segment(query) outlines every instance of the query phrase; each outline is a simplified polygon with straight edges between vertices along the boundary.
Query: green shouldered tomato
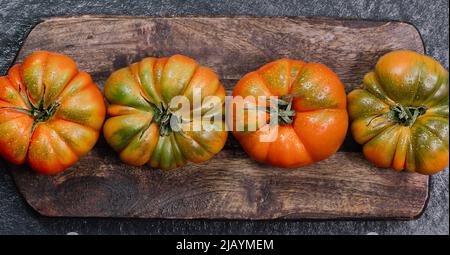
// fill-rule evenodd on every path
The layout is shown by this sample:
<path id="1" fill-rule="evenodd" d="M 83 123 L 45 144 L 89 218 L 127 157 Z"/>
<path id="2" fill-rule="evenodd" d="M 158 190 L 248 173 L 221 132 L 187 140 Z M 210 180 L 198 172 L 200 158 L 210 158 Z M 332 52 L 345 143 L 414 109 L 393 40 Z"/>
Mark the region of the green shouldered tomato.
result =
<path id="1" fill-rule="evenodd" d="M 449 155 L 449 74 L 438 62 L 431 58 L 411 51 L 393 51 L 380 58 L 374 70 L 366 75 L 363 82 L 364 88 L 352 91 L 348 96 L 348 108 L 351 121 L 351 130 L 356 141 L 363 145 L 363 150 L 365 157 L 379 167 L 391 167 L 398 171 L 404 170 L 426 174 L 432 174 L 444 169 L 448 165 Z"/>
<path id="2" fill-rule="evenodd" d="M 169 106 L 172 99 L 177 96 L 184 96 L 192 102 L 196 89 L 201 89 L 201 95 L 197 95 L 203 101 L 209 96 L 218 96 L 220 107 L 225 102 L 225 91 L 214 72 L 208 68 L 201 66 L 192 59 L 181 55 L 175 55 L 168 58 L 146 58 L 125 68 L 115 71 L 106 82 L 104 89 L 104 93 L 110 104 L 108 111 L 110 117 L 104 125 L 104 136 L 111 147 L 118 152 L 122 161 L 128 164 L 138 166 L 146 164 L 155 168 L 170 169 L 182 166 L 189 162 L 199 163 L 209 159 L 222 150 L 227 138 L 227 134 L 223 120 L 219 122 L 220 127 L 213 130 L 174 130 L 168 121 L 172 116 L 171 110 Z"/>

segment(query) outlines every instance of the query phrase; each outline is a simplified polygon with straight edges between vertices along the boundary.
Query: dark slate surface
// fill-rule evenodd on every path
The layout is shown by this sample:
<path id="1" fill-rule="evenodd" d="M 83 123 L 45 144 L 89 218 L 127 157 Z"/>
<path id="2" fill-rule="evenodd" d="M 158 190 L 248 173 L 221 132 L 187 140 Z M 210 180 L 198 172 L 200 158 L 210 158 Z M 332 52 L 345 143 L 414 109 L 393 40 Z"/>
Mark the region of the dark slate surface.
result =
<path id="1" fill-rule="evenodd" d="M 0 0 L 0 75 L 4 75 L 15 57 L 27 34 L 42 18 L 53 16 L 68 16 L 88 14 L 162 16 L 201 15 L 300 16 L 326 16 L 383 20 L 400 20 L 414 24 L 423 36 L 428 54 L 437 59 L 448 69 L 449 63 L 449 29 L 449 0 L 435 1 L 406 1 L 388 0 L 382 1 L 364 0 L 342 1 L 253 1 L 201 1 L 197 0 L 177 1 L 123 1 L 119 0 L 109 1 L 34 1 Z M 73 231 L 82 234 L 366 234 L 370 232 L 381 234 L 449 234 L 449 170 L 431 177 L 431 196 L 426 210 L 418 220 L 410 221 L 345 221 L 337 222 L 261 221 L 152 220 L 48 218 L 40 216 L 31 209 L 18 193 L 10 175 L 2 166 L 0 160 L 0 234 L 65 234 Z"/>

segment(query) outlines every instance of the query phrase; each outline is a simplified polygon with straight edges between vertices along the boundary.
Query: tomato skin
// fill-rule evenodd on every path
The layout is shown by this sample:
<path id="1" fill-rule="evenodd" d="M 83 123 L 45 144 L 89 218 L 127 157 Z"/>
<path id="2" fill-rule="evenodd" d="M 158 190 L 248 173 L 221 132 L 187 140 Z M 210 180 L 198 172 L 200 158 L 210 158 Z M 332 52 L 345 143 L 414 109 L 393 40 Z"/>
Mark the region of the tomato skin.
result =
<path id="1" fill-rule="evenodd" d="M 107 80 L 104 87 L 104 93 L 109 103 L 108 112 L 110 117 L 106 122 L 103 129 L 105 139 L 112 148 L 119 153 L 120 160 L 128 164 L 138 166 L 147 165 L 153 168 L 171 169 L 183 166 L 189 162 L 199 163 L 210 159 L 224 147 L 227 137 L 227 133 L 223 121 L 219 124 L 223 127 L 210 131 L 186 131 L 180 132 L 172 131 L 166 136 L 160 134 L 161 127 L 158 123 L 150 122 L 156 116 L 151 104 L 158 106 L 162 104 L 168 106 L 172 99 L 177 96 L 185 96 L 191 104 L 191 113 L 195 89 L 201 89 L 201 95 L 197 95 L 204 101 L 209 96 L 217 96 L 220 100 L 220 107 L 225 103 L 225 90 L 219 81 L 216 74 L 210 69 L 199 65 L 193 59 L 180 55 L 175 55 L 168 58 L 146 58 L 125 68 L 115 71 Z M 202 111 L 202 116 L 208 112 Z"/>
<path id="2" fill-rule="evenodd" d="M 306 63 L 302 61 L 287 59 L 281 59 L 265 65 L 256 71 L 246 74 L 236 85 L 233 91 L 234 101 L 238 106 L 237 97 L 257 96 L 284 96 L 290 94 L 300 94 L 293 98 L 292 109 L 296 112 L 292 124 L 280 123 L 269 129 L 264 128 L 270 117 L 257 115 L 257 131 L 236 130 L 236 127 L 244 122 L 245 127 L 256 123 L 247 123 L 248 119 L 239 119 L 235 117 L 229 119 L 229 125 L 233 130 L 233 134 L 247 153 L 257 161 L 281 168 L 293 168 L 308 165 L 327 158 L 334 154 L 339 148 L 345 137 L 348 126 L 348 117 L 346 109 L 346 96 L 344 87 L 336 74 L 323 64 L 315 63 Z M 271 106 L 265 102 L 256 100 L 256 104 L 264 106 Z M 263 141 L 263 137 L 273 137 L 273 141 Z M 235 112 L 234 104 L 228 109 Z"/>
<path id="3" fill-rule="evenodd" d="M 448 72 L 438 62 L 431 58 L 411 51 L 393 51 L 380 58 L 372 72 L 365 75 L 363 82 L 363 88 L 352 91 L 348 96 L 348 109 L 351 121 L 351 128 L 353 136 L 357 142 L 363 145 L 363 152 L 367 159 L 379 167 L 392 168 L 398 172 L 404 170 L 429 175 L 443 170 L 448 164 L 449 157 L 448 100 L 449 85 L 448 80 Z M 392 105 L 400 105 L 410 107 L 426 107 L 426 112 L 418 117 L 412 125 L 406 125 L 393 121 L 383 123 L 386 117 L 377 119 L 375 117 L 380 114 L 389 112 Z M 370 120 L 375 119 L 370 125 Z"/>
<path id="4" fill-rule="evenodd" d="M 43 51 L 38 51 L 26 58 L 22 64 L 16 64 L 8 71 L 8 75 L 0 78 L 0 107 L 5 107 L 0 109 L 0 155 L 8 161 L 14 164 L 21 164 L 28 163 L 33 170 L 39 173 L 53 175 L 61 172 L 76 163 L 78 159 L 90 151 L 98 139 L 100 130 L 103 124 L 106 112 L 102 94 L 90 77 L 87 73 L 79 71 L 74 61 L 65 55 Z M 55 102 L 59 102 L 57 109 L 47 120 L 36 122 L 35 118 L 26 113 L 15 110 L 10 107 L 32 110 L 27 100 L 35 107 L 42 101 L 44 107 L 48 107 Z M 28 98 L 24 92 L 28 91 Z"/>

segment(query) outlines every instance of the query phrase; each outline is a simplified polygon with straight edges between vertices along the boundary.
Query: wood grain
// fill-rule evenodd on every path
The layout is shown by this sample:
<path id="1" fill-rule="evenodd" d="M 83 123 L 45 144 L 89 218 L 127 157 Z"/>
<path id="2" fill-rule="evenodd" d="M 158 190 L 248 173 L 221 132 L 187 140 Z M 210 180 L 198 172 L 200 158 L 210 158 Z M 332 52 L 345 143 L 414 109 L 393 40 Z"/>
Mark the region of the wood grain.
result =
<path id="1" fill-rule="evenodd" d="M 400 172 L 372 167 L 362 156 L 360 147 L 349 136 L 340 151 L 331 158 L 313 165 L 294 170 L 282 170 L 259 164 L 248 158 L 235 140 L 231 136 L 223 151 L 211 160 L 202 164 L 190 164 L 180 169 L 165 171 L 143 167 L 139 168 L 123 165 L 101 137 L 94 150 L 67 171 L 55 177 L 39 176 L 30 171 L 27 166 L 9 166 L 19 189 L 29 204 L 41 214 L 51 216 L 96 217 L 185 218 L 262 219 L 288 218 L 293 219 L 331 219 L 382 218 L 410 219 L 418 217 L 424 209 L 428 195 L 428 176 Z M 112 71 L 148 56 L 160 57 L 180 53 L 191 57 L 216 71 L 229 92 L 240 77 L 268 62 L 285 57 L 326 64 L 338 74 L 349 91 L 360 85 L 363 75 L 372 69 L 378 57 L 391 50 L 408 49 L 424 52 L 423 43 L 417 30 L 411 25 L 399 22 L 383 22 L 313 18 L 192 17 L 161 18 L 145 17 L 85 17 L 51 18 L 37 25 L 30 33 L 18 55 L 17 63 L 32 52 L 40 49 L 64 53 L 75 59 L 81 69 L 90 72 L 100 87 Z"/>

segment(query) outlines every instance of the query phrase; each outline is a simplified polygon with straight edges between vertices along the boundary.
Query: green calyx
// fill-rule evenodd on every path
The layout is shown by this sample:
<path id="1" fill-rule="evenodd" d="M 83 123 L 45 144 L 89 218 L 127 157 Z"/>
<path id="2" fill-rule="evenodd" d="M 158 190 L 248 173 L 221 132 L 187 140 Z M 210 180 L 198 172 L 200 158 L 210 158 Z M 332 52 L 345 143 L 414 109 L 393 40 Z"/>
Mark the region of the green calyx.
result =
<path id="1" fill-rule="evenodd" d="M 50 119 L 56 112 L 60 105 L 59 103 L 52 103 L 51 105 L 44 109 L 45 108 L 35 108 L 30 111 L 36 123 L 43 122 L 44 122 Z"/>
<path id="2" fill-rule="evenodd" d="M 153 122 L 157 124 L 160 128 L 159 131 L 159 135 L 162 136 L 167 136 L 171 134 L 172 130 L 171 124 L 170 122 L 173 114 L 171 112 L 167 106 L 167 109 L 161 101 L 159 108 L 155 104 L 151 104 L 152 107 L 154 111 L 154 115 L 152 119 Z"/>
<path id="3" fill-rule="evenodd" d="M 284 97 L 281 97 L 277 99 L 268 99 L 269 102 L 275 106 L 269 106 L 267 110 L 269 112 L 273 111 L 277 111 L 278 112 L 278 116 L 277 120 L 279 125 L 285 125 L 292 124 L 293 120 L 294 116 L 295 118 L 296 113 L 292 108 L 292 100 L 286 101 L 288 100 L 284 100 Z M 271 118 L 271 122 L 273 121 Z"/>
<path id="4" fill-rule="evenodd" d="M 382 113 L 377 115 L 369 121 L 368 126 L 375 120 L 384 117 L 388 118 L 387 119 L 373 126 L 376 127 L 392 122 L 394 122 L 404 126 L 412 126 L 415 122 L 419 116 L 425 114 L 428 108 L 424 105 L 417 107 L 406 107 L 399 104 L 390 106 L 390 112 Z"/>
<path id="5" fill-rule="evenodd" d="M 296 113 L 292 108 L 293 103 L 292 98 L 293 98 L 299 95 L 299 93 L 292 93 L 294 94 L 289 94 L 281 96 L 278 98 L 270 98 L 266 100 L 272 105 L 261 108 L 265 111 L 271 114 L 270 126 L 275 124 L 284 125 L 292 124 Z M 275 115 L 277 115 L 277 118 L 271 118 Z"/>
<path id="6" fill-rule="evenodd" d="M 57 101 L 53 102 L 53 103 L 46 107 L 44 102 L 46 93 L 46 87 L 44 86 L 43 96 L 42 96 L 38 106 L 33 105 L 30 100 L 27 92 L 24 94 L 21 88 L 19 87 L 20 94 L 24 100 L 27 105 L 29 109 L 26 109 L 18 107 L 1 107 L 0 109 L 8 109 L 18 111 L 27 114 L 32 117 L 33 117 L 34 121 L 33 126 L 33 130 L 37 123 L 48 121 L 55 114 L 61 104 Z"/>
<path id="7" fill-rule="evenodd" d="M 153 103 L 147 99 L 144 95 L 140 94 L 148 104 L 152 107 L 153 111 L 153 117 L 144 129 L 142 133 L 140 138 L 143 138 L 142 137 L 146 131 L 150 128 L 151 124 L 154 123 L 158 125 L 159 127 L 159 135 L 163 137 L 164 136 L 169 136 L 173 131 L 171 120 L 175 117 L 175 124 L 181 123 L 181 122 L 180 118 L 179 118 L 170 111 L 169 107 L 166 107 L 161 101 L 159 107 L 157 104 Z"/>

